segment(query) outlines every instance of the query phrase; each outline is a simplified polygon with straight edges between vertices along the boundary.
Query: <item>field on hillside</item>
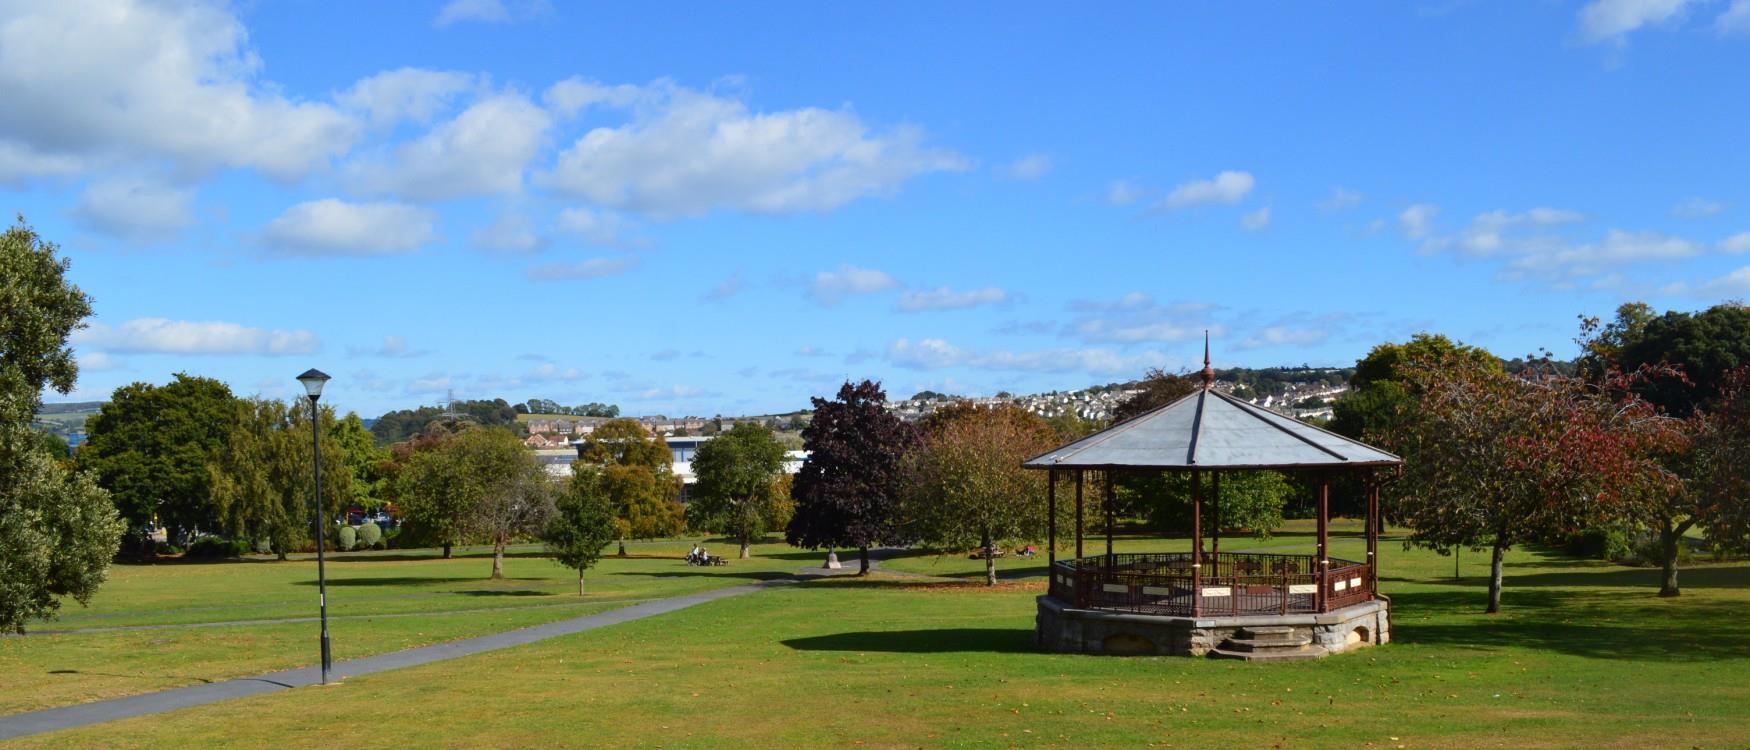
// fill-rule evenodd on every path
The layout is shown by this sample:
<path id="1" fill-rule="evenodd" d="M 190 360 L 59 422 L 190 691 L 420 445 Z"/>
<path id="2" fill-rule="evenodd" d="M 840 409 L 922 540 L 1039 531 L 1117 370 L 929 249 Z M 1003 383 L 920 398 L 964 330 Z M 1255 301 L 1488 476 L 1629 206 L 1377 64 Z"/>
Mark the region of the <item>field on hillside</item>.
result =
<path id="1" fill-rule="evenodd" d="M 1483 559 L 1466 555 L 1463 580 L 1452 580 L 1452 558 L 1382 543 L 1385 591 L 1393 597 L 1394 643 L 1309 663 L 1264 665 L 1168 657 L 1093 657 L 1036 653 L 1032 647 L 1033 598 L 1043 590 L 1038 580 L 1007 581 L 994 589 L 915 573 L 976 574 L 978 561 L 917 555 L 886 563 L 901 574 L 821 580 L 705 604 L 688 610 L 494 653 L 351 679 L 338 686 L 301 689 L 19 740 L 15 747 L 157 747 L 166 745 L 408 747 L 544 746 L 707 748 L 767 747 L 1575 747 L 1747 747 L 1750 735 L 1750 563 L 1698 565 L 1683 572 L 1684 597 L 1655 597 L 1656 572 L 1522 551 L 1510 555 L 1504 615 L 1483 616 Z M 530 588 L 560 587 L 564 572 L 539 559 L 516 559 L 510 573 L 528 577 L 539 564 L 554 567 Z M 771 572 L 813 563 L 815 552 L 790 552 Z M 375 717 L 419 717 L 419 721 L 359 722 L 360 711 Z M 44 678 L 40 674 L 0 688 L 0 695 Z M 1293 531 L 1273 543 L 1305 544 Z M 313 630 L 297 643 L 313 650 Z M 1233 550 L 1261 545 L 1231 539 Z"/>

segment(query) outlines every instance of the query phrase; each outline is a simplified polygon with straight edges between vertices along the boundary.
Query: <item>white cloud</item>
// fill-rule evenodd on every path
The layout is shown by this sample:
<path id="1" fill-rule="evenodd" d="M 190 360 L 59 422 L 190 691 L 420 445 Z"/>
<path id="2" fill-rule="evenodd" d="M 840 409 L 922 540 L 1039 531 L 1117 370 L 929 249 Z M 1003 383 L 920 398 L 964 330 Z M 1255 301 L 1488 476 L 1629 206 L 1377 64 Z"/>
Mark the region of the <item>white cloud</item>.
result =
<path id="1" fill-rule="evenodd" d="M 1220 335 L 1226 328 L 1211 321 L 1216 308 L 1209 304 L 1185 302 L 1163 305 L 1143 293 L 1133 292 L 1112 303 L 1083 301 L 1071 305 L 1080 314 L 1064 325 L 1063 334 L 1089 342 L 1132 344 L 1146 342 L 1176 342 L 1198 338 L 1207 330 Z"/>
<path id="2" fill-rule="evenodd" d="M 1675 204 L 1671 210 L 1671 215 L 1678 218 L 1703 218 L 1715 215 L 1721 212 L 1726 208 L 1722 202 L 1696 197 L 1692 197 Z"/>
<path id="3" fill-rule="evenodd" d="M 444 5 L 432 22 L 434 27 L 444 28 L 457 23 L 473 21 L 487 23 L 502 24 L 528 20 L 551 13 L 553 8 L 548 0 L 452 0 Z"/>
<path id="4" fill-rule="evenodd" d="M 1106 198 L 1109 203 L 1119 206 L 1129 205 L 1142 197 L 1144 192 L 1139 186 L 1128 180 L 1120 180 L 1112 182 L 1108 189 Z"/>
<path id="5" fill-rule="evenodd" d="M 555 263 L 533 266 L 527 270 L 526 275 L 530 280 L 549 281 L 576 280 L 602 278 L 621 274 L 632 270 L 637 264 L 636 259 L 627 257 L 610 258 L 606 257 L 597 257 L 574 263 Z"/>
<path id="6" fill-rule="evenodd" d="M 109 235 L 136 242 L 157 242 L 171 239 L 192 222 L 191 205 L 195 192 L 191 189 L 173 187 L 153 180 L 123 177 L 95 181 L 83 192 L 78 203 L 72 210 L 73 217 L 84 227 Z"/>
<path id="7" fill-rule="evenodd" d="M 1750 253 L 1750 232 L 1742 232 L 1726 238 L 1719 243 L 1719 248 L 1724 252 L 1734 254 Z"/>
<path id="8" fill-rule="evenodd" d="M 1424 203 L 1411 205 L 1398 215 L 1398 226 L 1405 236 L 1411 239 L 1420 239 L 1428 236 L 1432 231 L 1432 221 L 1438 214 L 1440 210 L 1438 206 Z"/>
<path id="9" fill-rule="evenodd" d="M 522 189 L 524 168 L 544 143 L 552 116 L 519 93 L 501 93 L 484 98 L 417 139 L 395 147 L 391 153 L 366 156 L 348 166 L 347 175 L 352 183 L 366 192 L 389 194 L 416 200 L 439 201 L 471 196 L 518 193 Z"/>
<path id="10" fill-rule="evenodd" d="M 1684 10 L 1694 0 L 1594 0 L 1577 12 L 1581 37 L 1591 43 L 1609 41 L 1622 44 L 1626 35 L 1645 26 L 1661 24 L 1679 18 Z"/>
<path id="11" fill-rule="evenodd" d="M 743 291 L 746 285 L 741 272 L 737 271 L 727 278 L 711 287 L 702 297 L 705 301 L 718 302 L 728 299 Z"/>
<path id="12" fill-rule="evenodd" d="M 139 318 L 114 327 L 101 322 L 92 322 L 88 328 L 73 333 L 72 342 L 112 353 L 174 354 L 252 354 L 275 355 L 310 354 L 319 350 L 321 344 L 315 334 L 304 330 L 270 330 L 221 321 L 177 321 L 160 318 Z"/>
<path id="13" fill-rule="evenodd" d="M 543 363 L 523 376 L 523 380 L 529 382 L 561 382 L 579 380 L 588 377 L 577 368 L 571 367 L 561 367 L 552 363 Z"/>
<path id="14" fill-rule="evenodd" d="M 436 216 L 429 210 L 398 203 L 348 203 L 333 198 L 295 204 L 269 223 L 261 233 L 261 242 L 276 254 L 318 256 L 364 256 L 409 253 L 436 239 L 435 228 Z"/>
<path id="15" fill-rule="evenodd" d="M 910 369 L 929 370 L 957 367 L 1005 371 L 1066 373 L 1075 372 L 1102 375 L 1139 374 L 1150 367 L 1162 366 L 1168 360 L 1162 353 L 1151 351 L 1127 356 L 1111 350 L 1098 348 L 1072 349 L 1068 348 L 1033 351 L 994 350 L 979 352 L 963 349 L 942 339 L 930 338 L 914 342 L 902 337 L 888 346 L 887 357 L 893 365 Z"/>
<path id="16" fill-rule="evenodd" d="M 1733 0 L 1730 6 L 1715 19 L 1715 30 L 1722 35 L 1745 34 L 1750 34 L 1750 0 Z"/>
<path id="17" fill-rule="evenodd" d="M 1236 348 L 1240 350 L 1246 350 L 1277 346 L 1309 346 L 1323 343 L 1331 336 L 1328 330 L 1282 325 L 1274 325 L 1260 329 L 1240 342 Z"/>
<path id="18" fill-rule="evenodd" d="M 1195 206 L 1217 204 L 1235 204 L 1244 198 L 1255 186 L 1255 178 L 1247 171 L 1223 171 L 1210 180 L 1195 180 L 1183 183 L 1174 188 L 1155 208 L 1165 210 L 1173 210 Z"/>
<path id="19" fill-rule="evenodd" d="M 247 44 L 247 31 L 223 5 L 205 3 L 178 5 L 122 0 L 64 0 L 18 5 L 19 12 L 0 22 L 0 102 L 0 182 L 66 174 L 118 164 L 170 162 L 183 169 L 198 171 L 221 167 L 254 168 L 279 179 L 293 179 L 349 149 L 361 132 L 357 121 L 330 105 L 292 100 L 256 77 L 262 64 Z"/>
<path id="20" fill-rule="evenodd" d="M 1019 158 L 1011 163 L 1002 166 L 997 170 L 998 174 L 1008 179 L 1028 181 L 1038 179 L 1050 171 L 1053 165 L 1053 161 L 1050 155 L 1041 153 L 1033 153 Z"/>
<path id="21" fill-rule="evenodd" d="M 902 294 L 898 302 L 898 309 L 908 312 L 967 309 L 983 305 L 998 304 L 1009 301 L 1010 295 L 1003 289 L 996 287 L 989 287 L 958 292 L 945 285 L 934 290 L 924 291 L 909 291 Z"/>
<path id="22" fill-rule="evenodd" d="M 878 270 L 860 268 L 842 264 L 837 271 L 819 271 L 808 284 L 807 294 L 818 303 L 825 306 L 836 305 L 847 296 L 868 294 L 891 290 L 899 287 L 899 282 L 888 273 Z"/>
<path id="23" fill-rule="evenodd" d="M 1331 194 L 1318 204 L 1319 209 L 1328 212 L 1340 211 L 1357 206 L 1364 201 L 1364 196 L 1360 192 L 1347 189 L 1340 186 L 1333 186 Z"/>
<path id="24" fill-rule="evenodd" d="M 514 210 L 507 210 L 496 217 L 492 223 L 473 232 L 470 237 L 470 243 L 476 248 L 481 250 L 520 253 L 534 253 L 545 249 L 550 242 L 538 233 L 533 223 L 526 215 Z"/>
<path id="25" fill-rule="evenodd" d="M 355 356 L 375 356 L 391 358 L 414 358 L 424 356 L 430 352 L 423 350 L 415 350 L 410 347 L 405 337 L 397 335 L 387 335 L 383 337 L 381 345 L 377 347 L 348 347 L 348 354 Z"/>
<path id="26" fill-rule="evenodd" d="M 1536 276 L 1560 279 L 1603 274 L 1621 265 L 1643 262 L 1683 259 L 1699 255 L 1702 247 L 1690 241 L 1653 232 L 1639 233 L 1610 229 L 1603 241 L 1576 245 L 1558 241 L 1525 243 L 1516 249 L 1519 254 L 1508 265 L 1509 277 Z"/>
<path id="27" fill-rule="evenodd" d="M 396 70 L 387 71 L 362 79 L 336 97 L 336 102 L 348 109 L 359 112 L 377 127 L 387 127 L 406 120 L 425 124 L 441 112 L 448 110 L 461 94 L 479 87 L 482 82 L 478 76 L 464 73 L 404 67 Z"/>
<path id="28" fill-rule="evenodd" d="M 798 348 L 796 352 L 797 356 L 810 357 L 819 357 L 830 356 L 830 353 L 814 346 L 805 345 Z"/>
<path id="29" fill-rule="evenodd" d="M 547 107 L 563 117 L 572 117 L 590 105 L 599 104 L 613 108 L 625 108 L 633 105 L 645 97 L 645 89 L 627 84 L 610 86 L 575 76 L 551 85 L 543 95 L 543 102 Z"/>
<path id="30" fill-rule="evenodd" d="M 619 247 L 640 247 L 650 244 L 646 238 L 627 238 L 626 234 L 635 228 L 633 224 L 625 219 L 622 215 L 612 211 L 600 211 L 578 207 L 561 210 L 555 223 L 559 229 L 579 237 L 592 244 Z"/>
<path id="31" fill-rule="evenodd" d="M 540 178 L 556 191 L 608 207 L 661 217 L 698 216 L 720 208 L 759 213 L 827 211 L 863 197 L 893 193 L 905 181 L 925 173 L 966 169 L 966 159 L 949 150 L 925 147 L 921 131 L 906 126 L 875 134 L 850 110 L 797 109 L 770 113 L 752 113 L 744 102 L 661 82 L 647 89 L 629 124 L 592 129 L 562 152 L 553 171 Z"/>
<path id="32" fill-rule="evenodd" d="M 1428 237 L 1421 248 L 1425 253 L 1454 248 L 1474 257 L 1485 257 L 1523 245 L 1523 241 L 1516 241 L 1511 234 L 1529 229 L 1540 229 L 1581 222 L 1586 217 L 1578 211 L 1545 207 L 1538 207 L 1519 213 L 1496 210 L 1477 215 L 1464 230 L 1453 236 Z"/>
<path id="33" fill-rule="evenodd" d="M 1709 280 L 1693 286 L 1682 282 L 1674 283 L 1663 288 L 1662 292 L 1668 294 L 1710 298 L 1730 298 L 1741 299 L 1750 296 L 1750 265 L 1736 269 L 1724 276 Z"/>
<path id="34" fill-rule="evenodd" d="M 77 352 L 76 361 L 78 368 L 82 371 L 96 372 L 117 370 L 123 366 L 123 362 L 105 352 L 98 351 Z"/>
<path id="35" fill-rule="evenodd" d="M 1240 222 L 1242 229 L 1255 232 L 1268 228 L 1272 220 L 1271 207 L 1265 206 L 1241 216 Z"/>

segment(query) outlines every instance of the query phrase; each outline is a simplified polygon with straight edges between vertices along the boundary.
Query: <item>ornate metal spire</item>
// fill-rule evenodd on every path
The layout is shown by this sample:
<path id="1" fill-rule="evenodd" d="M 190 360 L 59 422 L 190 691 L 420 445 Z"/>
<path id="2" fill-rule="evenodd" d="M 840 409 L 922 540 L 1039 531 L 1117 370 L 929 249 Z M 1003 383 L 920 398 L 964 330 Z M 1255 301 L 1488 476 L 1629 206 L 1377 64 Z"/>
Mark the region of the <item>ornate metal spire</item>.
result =
<path id="1" fill-rule="evenodd" d="M 1204 369 L 1201 372 L 1202 385 L 1205 390 L 1211 389 L 1215 378 L 1215 374 L 1210 364 L 1209 343 L 1209 334 L 1206 329 L 1205 336 Z"/>

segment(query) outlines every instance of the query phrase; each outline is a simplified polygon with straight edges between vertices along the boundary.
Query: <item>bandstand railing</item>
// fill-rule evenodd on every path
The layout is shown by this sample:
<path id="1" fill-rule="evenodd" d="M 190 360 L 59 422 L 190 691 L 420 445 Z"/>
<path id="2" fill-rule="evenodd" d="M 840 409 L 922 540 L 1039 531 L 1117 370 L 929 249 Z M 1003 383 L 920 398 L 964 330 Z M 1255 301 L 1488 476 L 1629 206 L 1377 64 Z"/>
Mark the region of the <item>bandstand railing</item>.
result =
<path id="1" fill-rule="evenodd" d="M 1249 553 L 1207 553 L 1201 556 L 1202 576 L 1194 582 L 1192 554 L 1188 553 L 1119 553 L 1056 561 L 1052 569 L 1049 594 L 1077 608 L 1176 616 L 1226 616 L 1326 612 L 1375 598 L 1368 564 L 1331 558 L 1328 572 L 1320 576 L 1317 556 Z"/>

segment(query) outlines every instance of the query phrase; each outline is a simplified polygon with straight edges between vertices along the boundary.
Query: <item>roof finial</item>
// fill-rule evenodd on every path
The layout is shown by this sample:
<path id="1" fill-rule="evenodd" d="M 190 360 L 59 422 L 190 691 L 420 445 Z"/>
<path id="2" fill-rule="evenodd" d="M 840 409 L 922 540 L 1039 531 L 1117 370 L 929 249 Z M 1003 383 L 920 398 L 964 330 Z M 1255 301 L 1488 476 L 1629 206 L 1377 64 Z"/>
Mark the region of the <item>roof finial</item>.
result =
<path id="1" fill-rule="evenodd" d="M 1209 333 L 1206 328 L 1205 335 L 1204 367 L 1201 373 L 1203 387 L 1206 391 L 1211 388 L 1215 378 L 1215 374 L 1210 364 L 1209 343 Z"/>

